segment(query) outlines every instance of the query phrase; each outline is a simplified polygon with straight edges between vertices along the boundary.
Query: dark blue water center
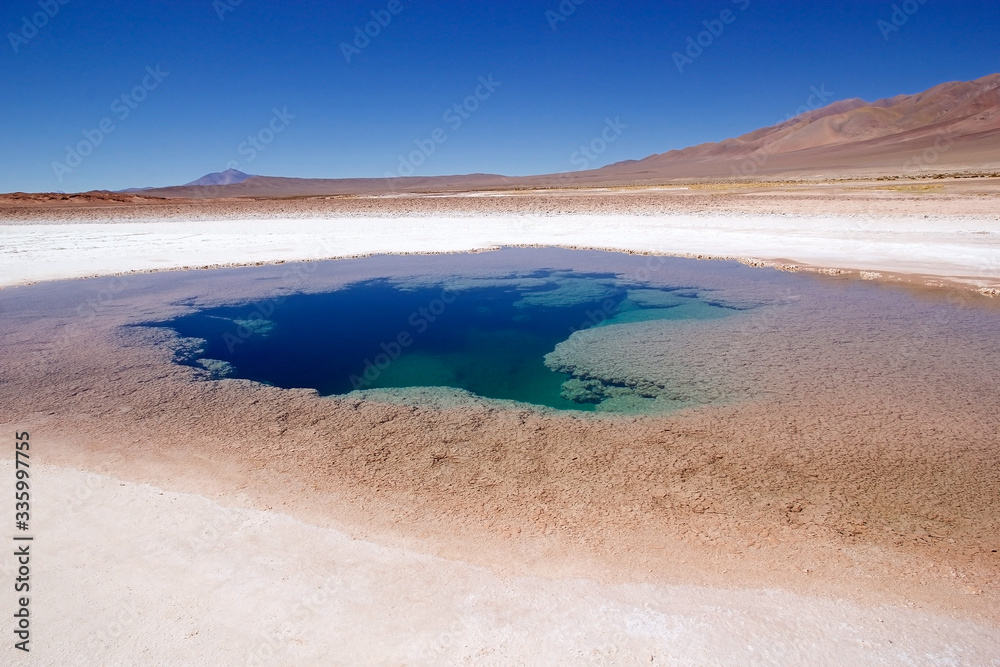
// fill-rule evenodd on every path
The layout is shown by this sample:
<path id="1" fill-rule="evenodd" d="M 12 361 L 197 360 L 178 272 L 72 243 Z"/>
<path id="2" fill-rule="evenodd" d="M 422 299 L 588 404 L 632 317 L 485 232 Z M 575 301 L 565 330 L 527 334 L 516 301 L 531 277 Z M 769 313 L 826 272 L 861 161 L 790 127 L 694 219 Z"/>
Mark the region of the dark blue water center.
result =
<path id="1" fill-rule="evenodd" d="M 164 323 L 187 339 L 200 339 L 178 358 L 180 362 L 207 369 L 217 377 L 244 378 L 284 388 L 312 388 L 327 396 L 380 388 L 446 387 L 466 390 L 482 397 L 513 400 L 561 409 L 594 410 L 596 403 L 568 399 L 562 386 L 571 376 L 548 369 L 543 358 L 577 329 L 655 319 L 716 318 L 733 311 L 701 301 L 692 289 L 656 289 L 623 284 L 611 275 L 542 272 L 492 281 L 454 281 L 436 286 L 396 284 L 386 280 L 359 283 L 331 293 L 292 295 L 255 304 L 207 309 Z"/>

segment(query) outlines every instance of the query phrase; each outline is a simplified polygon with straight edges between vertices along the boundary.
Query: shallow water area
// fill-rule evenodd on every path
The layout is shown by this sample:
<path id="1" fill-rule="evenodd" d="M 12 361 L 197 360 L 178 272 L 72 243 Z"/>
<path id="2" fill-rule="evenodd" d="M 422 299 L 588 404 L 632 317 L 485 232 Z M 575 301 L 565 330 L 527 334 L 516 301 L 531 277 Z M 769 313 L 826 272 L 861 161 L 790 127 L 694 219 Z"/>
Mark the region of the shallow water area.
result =
<path id="1" fill-rule="evenodd" d="M 163 323 L 184 338 L 178 361 L 204 369 L 214 378 L 243 378 L 283 388 L 312 388 L 324 395 L 339 395 L 357 391 L 417 388 L 449 388 L 484 398 L 506 400 L 564 410 L 615 412 L 659 412 L 698 403 L 692 396 L 679 397 L 667 387 L 608 382 L 592 375 L 568 372 L 548 356 L 577 332 L 593 328 L 626 327 L 637 323 L 711 320 L 731 316 L 740 310 L 708 299 L 688 285 L 654 287 L 611 273 L 540 270 L 493 278 L 455 276 L 434 279 L 388 278 L 356 282 L 334 292 L 300 294 L 239 306 L 209 308 Z"/>
<path id="2" fill-rule="evenodd" d="M 836 348 L 870 356 L 882 344 L 892 348 L 878 360 L 893 375 L 928 351 L 930 339 L 945 331 L 954 339 L 957 325 L 981 341 L 993 318 L 980 297 L 916 292 L 863 281 L 749 268 L 737 263 L 595 252 L 510 249 L 484 255 L 468 254 L 326 262 L 310 265 L 317 273 L 335 275 L 353 265 L 367 270 L 324 288 L 310 279 L 293 291 L 235 300 L 189 302 L 180 317 L 141 323 L 174 332 L 175 362 L 199 369 L 201 376 L 210 380 L 245 379 L 285 389 L 306 388 L 325 396 L 355 395 L 365 399 L 409 404 L 468 405 L 495 400 L 564 411 L 628 414 L 666 414 L 688 407 L 734 404 L 758 398 L 803 397 L 794 386 L 835 370 L 822 360 Z M 815 327 L 832 317 L 851 332 L 822 346 Z M 249 290 L 268 271 L 249 269 L 243 271 Z M 773 379 L 780 368 L 791 375 L 779 385 Z M 780 346 L 765 344 L 779 332 Z"/>
<path id="3" fill-rule="evenodd" d="M 251 498 L 246 506 L 284 511 L 302 521 L 342 527 L 348 534 L 505 571 L 632 581 L 784 589 L 899 605 L 915 602 L 996 622 L 1000 475 L 997 466 L 1000 401 L 996 302 L 975 293 L 912 288 L 841 276 L 789 273 L 726 262 L 552 249 L 512 249 L 476 254 L 387 256 L 337 261 L 153 274 L 34 285 L 0 291 L 0 335 L 6 353 L 0 363 L 1 422 L 45 440 L 45 461 L 193 494 Z M 548 392 L 533 404 L 521 385 L 513 401 L 428 382 L 432 371 L 456 377 L 459 360 L 496 388 L 500 371 Z M 327 395 L 240 378 L 240 354 L 276 373 L 290 364 L 293 388 L 308 371 Z M 368 388 L 353 389 L 351 375 L 365 380 L 365 358 L 379 371 Z M 352 358 L 338 356 L 333 341 L 352 336 Z M 181 333 L 164 325 L 199 317 L 198 326 Z M 533 359 L 512 373 L 507 358 Z M 552 410 L 553 396 L 576 405 Z M 396 356 L 401 332 L 413 338 Z"/>

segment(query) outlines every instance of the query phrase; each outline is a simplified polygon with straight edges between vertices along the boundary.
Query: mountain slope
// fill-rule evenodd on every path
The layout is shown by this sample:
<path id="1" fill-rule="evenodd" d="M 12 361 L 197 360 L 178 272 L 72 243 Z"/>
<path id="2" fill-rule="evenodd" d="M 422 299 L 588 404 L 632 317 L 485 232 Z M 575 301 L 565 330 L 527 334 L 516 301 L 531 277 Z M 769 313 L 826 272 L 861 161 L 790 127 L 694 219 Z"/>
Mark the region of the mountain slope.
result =
<path id="1" fill-rule="evenodd" d="M 751 176 L 762 173 L 860 168 L 895 168 L 895 173 L 918 167 L 941 167 L 966 163 L 970 166 L 1000 162 L 1000 74 L 993 74 L 974 81 L 945 83 L 918 94 L 897 96 L 870 103 L 855 99 L 836 102 L 826 107 L 808 112 L 782 123 L 717 143 L 709 143 L 650 156 L 642 160 L 618 163 L 596 170 L 606 176 L 683 177 Z"/>
<path id="2" fill-rule="evenodd" d="M 252 177 L 252 176 L 235 169 L 228 169 L 221 172 L 216 172 L 208 174 L 196 180 L 186 184 L 186 186 L 208 186 L 229 185 L 243 182 Z"/>
<path id="3" fill-rule="evenodd" d="M 249 176 L 233 169 L 208 175 L 185 186 L 144 190 L 144 194 L 165 197 L 284 197 L 450 191 L 496 188 L 572 187 L 662 183 L 698 179 L 791 178 L 824 178 L 885 175 L 913 175 L 962 170 L 1000 170 L 1000 74 L 993 74 L 973 81 L 943 83 L 916 95 L 899 95 L 870 103 L 857 98 L 838 101 L 773 126 L 715 143 L 707 143 L 580 172 L 522 177 L 509 177 L 487 174 L 395 178 L 313 179 Z"/>

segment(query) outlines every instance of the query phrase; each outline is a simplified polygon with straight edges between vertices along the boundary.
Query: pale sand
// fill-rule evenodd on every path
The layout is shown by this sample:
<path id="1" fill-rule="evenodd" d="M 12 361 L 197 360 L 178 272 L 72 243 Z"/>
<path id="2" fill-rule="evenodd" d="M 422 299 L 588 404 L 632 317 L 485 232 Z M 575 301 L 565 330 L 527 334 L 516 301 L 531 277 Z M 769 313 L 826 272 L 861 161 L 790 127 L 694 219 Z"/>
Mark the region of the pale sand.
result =
<path id="1" fill-rule="evenodd" d="M 609 585 L 587 580 L 498 575 L 482 568 L 351 538 L 338 530 L 304 524 L 283 514 L 223 505 L 199 497 L 57 466 L 42 465 L 32 468 L 37 489 L 34 554 L 32 664 L 60 665 L 91 664 L 281 664 L 285 665 L 380 664 L 595 665 L 618 664 L 998 664 L 1000 630 L 919 610 L 868 606 L 774 590 L 727 590 L 705 587 L 644 584 Z M 12 595 L 0 596 L 0 615 L 12 618 Z M 12 461 L 0 458 L 0 477 L 12 479 Z M 9 557 L 1 563 L 5 577 L 12 575 Z"/>

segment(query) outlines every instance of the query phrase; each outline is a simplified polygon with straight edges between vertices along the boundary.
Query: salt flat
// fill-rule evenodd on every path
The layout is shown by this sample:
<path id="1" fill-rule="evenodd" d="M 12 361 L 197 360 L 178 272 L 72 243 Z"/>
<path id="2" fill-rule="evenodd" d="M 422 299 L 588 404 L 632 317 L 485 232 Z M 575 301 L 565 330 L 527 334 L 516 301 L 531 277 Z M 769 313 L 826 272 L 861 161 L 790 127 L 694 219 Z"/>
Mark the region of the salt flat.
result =
<path id="1" fill-rule="evenodd" d="M 983 287 L 1000 283 L 1000 219 L 959 217 L 804 216 L 708 214 L 620 215 L 514 215 L 474 216 L 354 217 L 184 220 L 150 219 L 132 222 L 0 224 L 0 287 L 38 281 L 142 271 L 338 258 L 381 253 L 457 252 L 520 245 L 559 246 L 696 256 L 754 259 L 821 268 L 921 275 Z"/>

